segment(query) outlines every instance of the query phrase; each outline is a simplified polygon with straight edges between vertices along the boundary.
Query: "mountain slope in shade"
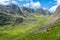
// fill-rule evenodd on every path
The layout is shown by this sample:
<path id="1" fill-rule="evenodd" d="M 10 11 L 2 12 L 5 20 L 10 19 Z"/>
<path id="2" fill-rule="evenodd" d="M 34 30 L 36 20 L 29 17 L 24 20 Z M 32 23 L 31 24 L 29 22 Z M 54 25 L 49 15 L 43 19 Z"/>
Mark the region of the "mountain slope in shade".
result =
<path id="1" fill-rule="evenodd" d="M 25 7 L 20 7 L 20 8 L 25 15 L 26 12 L 26 15 L 34 14 L 39 15 L 51 15 L 51 14 L 48 10 L 44 10 L 41 8 L 34 9 Z"/>
<path id="2" fill-rule="evenodd" d="M 53 13 L 51 13 L 47 10 L 45 10 L 45 15 L 49 15 L 48 16 L 52 14 Z"/>
<path id="3" fill-rule="evenodd" d="M 11 5 L 0 5 L 0 13 L 12 14 L 14 14 L 23 15 L 23 14 L 18 6 L 14 4 L 9 4 Z"/>
<path id="4" fill-rule="evenodd" d="M 43 9 L 41 8 L 37 8 L 36 11 L 37 15 L 38 14 L 46 15 Z"/>
<path id="5" fill-rule="evenodd" d="M 60 17 L 57 15 L 60 15 L 59 11 L 60 11 L 59 7 L 57 10 L 57 14 L 56 15 L 58 16 L 55 16 L 55 14 L 51 16 L 50 17 L 51 13 L 47 10 L 43 10 L 42 8 L 35 9 L 24 7 L 18 7 L 18 6 L 14 4 L 9 4 L 11 5 L 3 5 L 5 6 L 1 5 L 0 6 L 0 40 L 60 40 L 60 18 L 59 20 Z M 59 9 L 59 10 L 58 11 L 58 9 Z M 32 16 L 31 17 L 31 15 L 32 15 Z M 27 17 L 26 18 L 26 16 L 27 16 Z M 19 24 L 18 25 L 18 23 L 19 23 Z M 9 25 L 8 26 L 8 24 L 9 24 Z"/>
<path id="6" fill-rule="evenodd" d="M 9 4 L 11 5 L 0 5 L 0 26 L 3 25 L 10 24 L 14 23 L 13 24 L 19 23 L 23 21 L 23 18 L 18 16 L 24 16 L 24 15 L 18 6 L 14 4 Z"/>
<path id="7" fill-rule="evenodd" d="M 14 4 L 9 4 L 11 5 L 0 5 L 0 12 L 3 13 L 1 12 L 8 14 L 12 14 L 17 15 L 15 14 L 24 16 L 25 13 L 27 15 L 25 16 L 32 14 L 44 15 L 48 15 L 49 14 L 50 16 L 51 12 L 50 14 L 49 11 L 44 10 L 41 8 L 34 9 L 26 7 L 20 7 Z"/>
<path id="8" fill-rule="evenodd" d="M 10 5 L 0 5 L 0 22 L 1 22 L 0 24 L 2 23 L 2 24 L 6 22 L 7 24 L 8 22 L 13 22 L 13 24 L 16 22 L 20 23 L 20 22 L 23 22 L 23 18 L 22 17 L 26 17 L 29 16 L 30 19 L 30 16 L 34 16 L 34 15 L 40 16 L 40 15 L 45 15 L 45 16 L 48 15 L 49 16 L 51 13 L 48 12 L 49 12 L 42 9 L 42 8 L 32 9 L 32 8 L 27 8 L 27 7 L 20 7 L 14 4 L 10 4 Z M 27 20 L 29 20 L 26 18 Z M 23 16 L 21 17 L 21 16 Z M 17 15 L 17 16 L 16 16 Z"/>

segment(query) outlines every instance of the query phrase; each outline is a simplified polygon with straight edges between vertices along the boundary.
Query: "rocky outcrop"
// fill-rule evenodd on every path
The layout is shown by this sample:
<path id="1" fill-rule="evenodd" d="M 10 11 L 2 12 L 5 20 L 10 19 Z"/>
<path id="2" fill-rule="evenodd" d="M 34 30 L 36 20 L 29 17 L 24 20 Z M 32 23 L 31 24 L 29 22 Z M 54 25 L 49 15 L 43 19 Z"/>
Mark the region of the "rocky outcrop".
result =
<path id="1" fill-rule="evenodd" d="M 16 5 L 15 4 L 10 4 L 10 5 L 0 5 L 0 27 L 1 25 L 6 25 L 7 24 L 7 25 L 11 23 L 12 24 L 16 22 L 16 23 L 20 23 L 23 22 L 23 18 L 16 18 L 16 16 L 15 15 L 18 15 L 18 16 L 24 16 L 24 15 L 20 9 L 19 6 Z M 14 21 L 16 21 L 14 22 Z M 15 20 L 16 19 L 16 20 Z"/>
<path id="2" fill-rule="evenodd" d="M 9 4 L 11 5 L 0 5 L 0 13 L 12 14 L 23 15 L 22 11 L 20 9 L 17 5 L 13 4 Z"/>
<path id="3" fill-rule="evenodd" d="M 0 13 L 0 26 L 5 25 L 11 24 L 8 22 L 11 21 L 12 17 L 3 13 Z"/>
<path id="4" fill-rule="evenodd" d="M 20 7 L 20 8 L 24 14 L 28 15 L 32 14 L 41 15 L 51 15 L 51 13 L 47 10 L 48 11 L 41 9 L 43 8 L 38 8 L 36 9 L 24 7 Z"/>
<path id="5" fill-rule="evenodd" d="M 46 15 L 43 9 L 42 8 L 38 8 L 34 11 L 36 11 L 36 13 L 42 15 L 40 14 L 45 15 Z"/>
<path id="6" fill-rule="evenodd" d="M 19 23 L 22 23 L 23 22 L 23 18 L 16 18 L 13 24 L 11 25 L 14 26 Z"/>
<path id="7" fill-rule="evenodd" d="M 19 23 L 23 22 L 23 18 L 17 18 L 15 22 Z"/>
<path id="8" fill-rule="evenodd" d="M 60 5 L 59 5 L 56 10 L 56 15 L 59 16 L 60 16 Z"/>

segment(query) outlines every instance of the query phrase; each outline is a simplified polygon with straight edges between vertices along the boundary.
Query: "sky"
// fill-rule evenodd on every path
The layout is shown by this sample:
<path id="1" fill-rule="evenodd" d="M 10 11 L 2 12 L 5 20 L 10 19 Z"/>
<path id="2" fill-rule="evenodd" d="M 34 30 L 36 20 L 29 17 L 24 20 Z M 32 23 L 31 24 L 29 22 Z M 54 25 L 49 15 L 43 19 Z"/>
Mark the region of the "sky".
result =
<path id="1" fill-rule="evenodd" d="M 56 9 L 60 4 L 60 0 L 0 0 L 0 4 L 5 5 L 9 5 L 11 3 L 17 4 L 19 6 L 23 6 L 31 8 L 41 8 L 46 9 L 52 12 L 56 10 Z"/>

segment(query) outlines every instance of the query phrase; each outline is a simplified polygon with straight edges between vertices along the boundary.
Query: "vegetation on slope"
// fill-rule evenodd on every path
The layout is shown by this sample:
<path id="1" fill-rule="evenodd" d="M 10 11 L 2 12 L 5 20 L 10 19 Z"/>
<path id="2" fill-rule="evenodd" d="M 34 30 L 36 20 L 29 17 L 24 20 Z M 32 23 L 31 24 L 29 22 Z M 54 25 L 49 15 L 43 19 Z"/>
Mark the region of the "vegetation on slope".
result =
<path id="1" fill-rule="evenodd" d="M 46 24 L 48 25 L 48 23 L 54 19 L 55 20 L 56 17 L 54 17 L 53 18 L 49 16 L 49 15 L 52 15 L 48 11 L 45 11 L 43 9 L 38 9 L 35 11 L 33 9 L 26 8 L 24 6 L 25 10 L 23 11 L 23 9 L 20 9 L 19 7 L 13 4 L 12 5 L 8 5 L 8 6 L 2 6 L 0 8 L 2 8 L 2 9 L 0 9 L 1 12 L 0 12 L 0 40 L 60 40 L 60 32 L 59 31 L 60 30 L 60 22 L 54 24 L 53 25 L 49 25 L 49 27 L 42 28 L 43 29 L 37 32 L 37 33 L 32 33 L 32 31 L 34 31 L 36 28 L 39 28 L 43 26 Z M 12 23 L 8 25 L 8 24 L 7 25 L 4 25 L 5 24 L 5 21 L 6 23 Z M 41 14 L 37 14 L 37 13 L 41 13 Z M 3 26 L 1 26 L 1 24 L 3 24 Z M 43 13 L 44 15 L 41 15 Z M 9 21 L 6 21 L 6 20 L 9 20 Z M 15 7 L 15 10 L 14 7 Z M 46 13 L 46 16 L 45 13 Z M 7 10 L 7 9 L 9 9 Z M 2 11 L 2 10 L 4 10 Z M 1 13 L 3 13 L 1 14 Z M 2 17 L 4 17 L 2 18 Z M 9 17 L 11 17 L 9 18 Z M 36 12 L 37 11 L 37 12 Z M 30 12 L 31 12 L 31 13 Z M 41 13 L 42 12 L 42 13 Z M 48 14 L 49 13 L 49 14 Z M 48 14 L 48 15 L 47 14 Z M 11 18 L 11 19 L 10 19 Z M 55 22 L 55 21 L 54 21 Z M 41 32 L 40 32 L 41 31 Z"/>
<path id="2" fill-rule="evenodd" d="M 5 28 L 2 28 L 0 27 L 0 40 L 60 40 L 60 22 L 57 23 L 46 28 L 44 28 L 44 30 L 48 30 L 48 31 L 45 31 L 45 32 L 39 32 L 37 34 L 31 34 L 27 32 L 27 30 L 21 28 L 21 29 L 20 28 L 18 29 L 18 27 L 20 27 L 20 26 L 17 26 L 17 28 L 16 29 L 11 29 L 9 30 L 9 28 L 8 28 L 9 26 L 6 27 L 6 29 Z M 15 26 L 11 26 L 11 27 L 15 27 Z M 48 29 L 51 29 L 51 30 L 48 30 Z M 5 30 L 4 29 L 5 29 Z"/>
<path id="3" fill-rule="evenodd" d="M 37 28 L 46 23 L 50 21 L 48 20 L 51 18 L 47 17 L 49 18 L 44 17 L 46 18 L 38 16 L 37 16 L 33 17 L 30 17 L 30 20 L 29 18 L 25 19 L 25 21 L 21 23 L 14 25 L 16 26 L 8 25 L 0 26 L 0 40 L 23 40 L 24 40 L 23 36 L 24 38 L 28 33 L 32 31 L 36 28 Z M 30 35 L 29 33 L 28 37 Z M 2 39 L 2 38 L 3 38 L 4 39 Z"/>
<path id="4" fill-rule="evenodd" d="M 36 34 L 28 34 L 23 38 L 21 39 L 26 40 L 60 40 L 60 22 L 59 22 L 55 24 L 50 26 L 49 27 L 44 29 L 45 30 L 52 29 L 50 30 L 45 32 L 41 32 Z"/>

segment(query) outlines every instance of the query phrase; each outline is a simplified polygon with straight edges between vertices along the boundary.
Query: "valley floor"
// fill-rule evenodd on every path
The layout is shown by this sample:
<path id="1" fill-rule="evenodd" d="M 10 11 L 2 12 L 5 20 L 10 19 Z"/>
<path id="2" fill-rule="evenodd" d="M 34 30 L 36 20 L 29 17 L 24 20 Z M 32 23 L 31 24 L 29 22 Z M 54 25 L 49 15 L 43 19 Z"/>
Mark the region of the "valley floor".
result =
<path id="1" fill-rule="evenodd" d="M 55 23 L 52 25 L 47 26 L 49 27 L 42 28 L 42 30 L 40 30 L 36 33 L 33 32 L 37 29 L 35 28 L 40 28 L 41 26 L 50 22 L 53 18 L 49 17 L 47 18 L 43 18 L 37 17 L 32 21 L 31 22 L 29 21 L 26 22 L 26 20 L 24 23 L 18 24 L 14 26 L 9 25 L 3 26 L 0 27 L 0 40 L 60 40 L 60 22 Z M 33 18 L 32 17 L 32 19 L 33 19 Z M 35 21 L 36 20 L 38 21 Z M 54 20 L 54 22 L 55 22 L 55 21 Z M 32 26 L 32 24 L 33 24 L 33 25 Z M 27 28 L 27 26 L 28 26 L 28 27 Z"/>

